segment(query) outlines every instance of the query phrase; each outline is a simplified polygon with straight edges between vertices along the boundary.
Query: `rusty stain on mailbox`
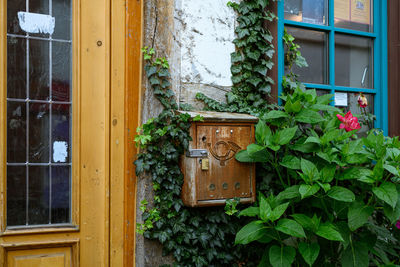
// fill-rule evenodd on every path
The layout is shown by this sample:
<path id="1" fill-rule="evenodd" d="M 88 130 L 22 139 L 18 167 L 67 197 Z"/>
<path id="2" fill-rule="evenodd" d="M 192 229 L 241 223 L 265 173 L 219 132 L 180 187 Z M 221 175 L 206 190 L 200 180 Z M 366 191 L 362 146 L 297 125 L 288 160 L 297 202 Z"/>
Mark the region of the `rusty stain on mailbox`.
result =
<path id="1" fill-rule="evenodd" d="M 212 112 L 187 112 L 193 117 L 199 115 L 203 117 L 203 121 L 192 122 L 190 132 L 193 139 L 189 146 L 189 150 L 182 158 L 180 163 L 184 176 L 184 182 L 182 190 L 182 198 L 184 205 L 193 207 L 225 205 L 226 199 L 231 199 L 236 197 L 240 198 L 242 203 L 250 203 L 255 201 L 255 164 L 237 162 L 235 158 L 236 153 L 242 150 L 255 141 L 254 132 L 254 125 L 258 119 L 253 116 L 243 114 Z"/>

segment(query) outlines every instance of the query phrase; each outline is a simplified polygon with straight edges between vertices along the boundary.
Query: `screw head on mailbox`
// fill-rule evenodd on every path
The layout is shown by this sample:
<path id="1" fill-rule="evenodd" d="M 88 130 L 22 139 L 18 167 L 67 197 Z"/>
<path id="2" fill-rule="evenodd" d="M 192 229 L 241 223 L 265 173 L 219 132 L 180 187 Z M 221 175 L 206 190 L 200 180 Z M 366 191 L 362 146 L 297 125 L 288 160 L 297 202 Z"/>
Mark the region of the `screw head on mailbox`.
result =
<path id="1" fill-rule="evenodd" d="M 185 155 L 181 157 L 180 166 L 184 175 L 184 182 L 182 190 L 182 199 L 184 204 L 191 207 L 212 206 L 225 205 L 226 200 L 238 197 L 242 203 L 250 203 L 254 202 L 256 197 L 255 190 L 255 165 L 253 164 L 239 162 L 235 158 L 236 153 L 244 149 L 250 144 L 255 142 L 255 124 L 258 120 L 256 117 L 244 114 L 209 112 L 184 112 L 190 114 L 192 118 L 199 115 L 203 117 L 203 121 L 192 121 L 190 132 L 193 140 L 189 143 L 189 148 Z"/>

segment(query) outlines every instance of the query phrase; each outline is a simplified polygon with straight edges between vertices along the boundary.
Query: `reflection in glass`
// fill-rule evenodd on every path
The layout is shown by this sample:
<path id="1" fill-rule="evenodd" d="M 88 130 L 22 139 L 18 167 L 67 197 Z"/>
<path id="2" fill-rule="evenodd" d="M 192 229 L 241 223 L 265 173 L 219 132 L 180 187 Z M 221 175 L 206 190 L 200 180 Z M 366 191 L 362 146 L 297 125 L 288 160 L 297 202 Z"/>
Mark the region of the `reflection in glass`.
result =
<path id="1" fill-rule="evenodd" d="M 69 166 L 52 166 L 51 189 L 51 223 L 66 223 L 70 222 L 70 204 L 71 180 L 70 182 L 71 175 Z"/>
<path id="2" fill-rule="evenodd" d="M 35 104 L 30 104 L 29 111 L 29 162 L 36 163 L 48 163 L 49 161 L 49 104 L 43 104 L 33 103 Z"/>
<path id="3" fill-rule="evenodd" d="M 358 37 L 340 34 L 335 34 L 335 81 L 336 85 L 360 88 L 373 88 L 373 43 L 371 39 L 362 37 Z"/>
<path id="4" fill-rule="evenodd" d="M 52 100 L 66 102 L 70 101 L 71 90 L 72 72 L 72 64 L 71 60 L 72 56 L 71 45 L 70 43 L 57 42 L 53 42 L 52 55 Z"/>
<path id="5" fill-rule="evenodd" d="M 45 166 L 30 166 L 29 169 L 29 197 L 28 218 L 28 222 L 30 225 L 41 224 L 49 224 L 49 167 Z"/>
<path id="6" fill-rule="evenodd" d="M 21 38 L 8 37 L 7 40 L 7 89 L 7 97 L 12 98 L 25 99 L 27 90 L 26 85 L 26 50 L 26 40 Z"/>
<path id="7" fill-rule="evenodd" d="M 343 28 L 361 31 L 372 31 L 373 27 L 373 15 L 373 0 L 334 0 L 334 15 L 335 27 Z"/>
<path id="8" fill-rule="evenodd" d="M 294 65 L 292 71 L 299 76 L 300 81 L 310 83 L 318 83 L 323 84 L 328 83 L 327 50 L 327 34 L 323 32 L 311 30 L 306 30 L 298 28 L 290 27 L 286 27 L 288 33 L 292 35 L 295 39 L 296 44 L 300 45 L 300 50 L 302 55 L 306 60 L 309 66 L 300 68 Z"/>
<path id="9" fill-rule="evenodd" d="M 30 99 L 40 100 L 44 100 L 49 99 L 49 42 L 40 40 L 30 40 L 29 57 L 29 67 Z"/>
<path id="10" fill-rule="evenodd" d="M 72 1 L 70 0 L 53 0 L 52 3 L 53 11 L 52 16 L 56 18 L 55 19 L 57 23 L 55 25 L 55 29 L 53 35 L 52 34 L 53 39 L 71 40 L 72 34 Z"/>
<path id="11" fill-rule="evenodd" d="M 284 0 L 284 9 L 285 19 L 295 21 L 316 24 L 323 25 L 327 23 L 327 18 L 328 10 L 327 6 L 328 0 Z"/>
<path id="12" fill-rule="evenodd" d="M 7 2 L 7 33 L 16 34 L 25 34 L 21 29 L 19 25 L 19 22 L 17 13 L 20 11 L 26 11 L 26 0 L 13 0 Z"/>
<path id="13" fill-rule="evenodd" d="M 24 225 L 26 224 L 26 166 L 7 166 L 7 226 Z"/>
<path id="14" fill-rule="evenodd" d="M 25 163 L 27 159 L 26 154 L 26 104 L 23 102 L 14 102 L 8 101 L 7 104 L 7 162 L 12 163 Z"/>

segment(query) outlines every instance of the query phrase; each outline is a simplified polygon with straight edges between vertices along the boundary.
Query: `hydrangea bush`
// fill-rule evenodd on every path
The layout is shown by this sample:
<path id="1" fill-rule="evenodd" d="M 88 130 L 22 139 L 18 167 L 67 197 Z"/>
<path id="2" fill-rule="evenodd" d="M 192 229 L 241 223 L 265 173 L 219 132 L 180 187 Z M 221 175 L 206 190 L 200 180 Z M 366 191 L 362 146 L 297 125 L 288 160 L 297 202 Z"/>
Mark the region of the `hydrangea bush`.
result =
<path id="1" fill-rule="evenodd" d="M 291 92 L 282 96 L 285 108 L 269 111 L 262 116 L 256 128 L 256 142 L 237 154 L 236 159 L 243 162 L 258 162 L 263 171 L 258 200 L 254 206 L 244 209 L 238 215 L 242 217 L 247 216 L 251 221 L 236 234 L 236 244 L 248 244 L 255 241 L 266 248 L 260 266 L 351 266 L 355 267 L 372 266 L 393 266 L 400 263 L 400 224 L 398 220 L 400 216 L 400 140 L 384 136 L 382 132 L 373 129 L 365 138 L 357 138 L 356 134 L 360 126 L 357 118 L 349 112 L 343 116 L 341 110 L 329 105 L 333 95 L 316 96 L 316 90 L 305 90 L 296 85 Z"/>

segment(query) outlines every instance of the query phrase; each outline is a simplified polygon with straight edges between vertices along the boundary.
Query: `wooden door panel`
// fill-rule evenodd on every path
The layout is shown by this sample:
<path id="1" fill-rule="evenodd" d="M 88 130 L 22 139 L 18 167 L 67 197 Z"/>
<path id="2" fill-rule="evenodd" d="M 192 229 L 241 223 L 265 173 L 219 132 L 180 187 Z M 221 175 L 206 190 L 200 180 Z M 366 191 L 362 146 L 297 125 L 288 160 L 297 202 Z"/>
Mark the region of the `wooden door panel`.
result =
<path id="1" fill-rule="evenodd" d="M 21 250 L 11 251 L 7 253 L 7 267 L 67 267 L 76 266 L 76 263 L 73 265 L 71 247 L 62 247 L 60 248 L 36 249 Z"/>

